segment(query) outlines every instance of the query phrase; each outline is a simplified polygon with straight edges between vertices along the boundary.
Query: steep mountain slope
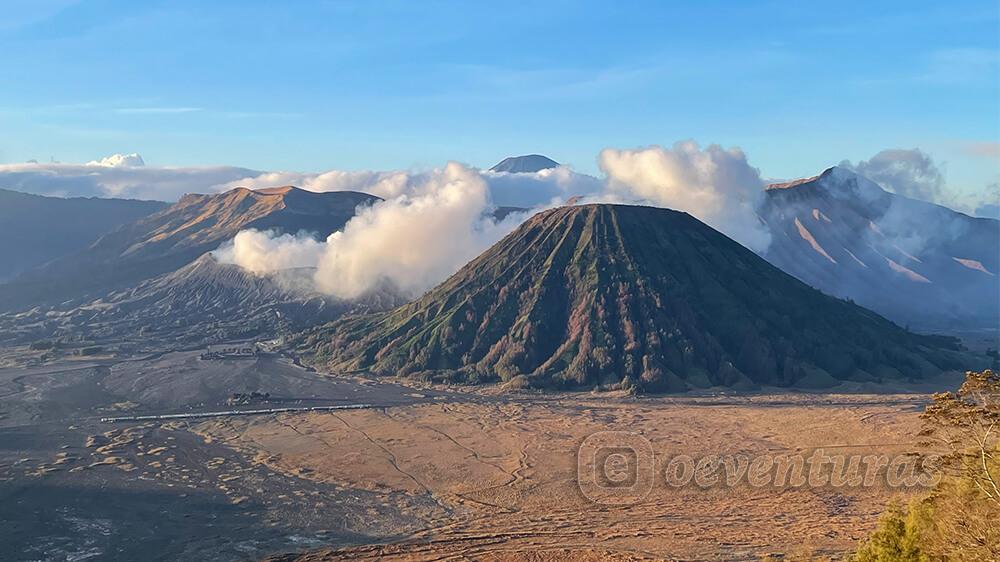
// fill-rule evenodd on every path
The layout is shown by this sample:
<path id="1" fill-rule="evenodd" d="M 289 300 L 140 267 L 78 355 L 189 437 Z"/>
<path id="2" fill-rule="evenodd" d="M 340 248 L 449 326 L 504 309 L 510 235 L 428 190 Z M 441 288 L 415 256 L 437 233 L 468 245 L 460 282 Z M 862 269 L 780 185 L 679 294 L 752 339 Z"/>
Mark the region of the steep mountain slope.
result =
<path id="1" fill-rule="evenodd" d="M 217 195 L 186 195 L 177 203 L 162 211 L 121 227 L 102 237 L 86 249 L 27 272 L 0 288 L 0 310 L 22 309 L 36 304 L 98 296 L 177 269 L 191 262 L 247 228 L 272 229 L 283 232 L 311 231 L 322 237 L 342 228 L 354 214 L 357 207 L 378 201 L 378 197 L 356 192 L 315 193 L 291 187 L 256 190 L 238 188 Z"/>
<path id="2" fill-rule="evenodd" d="M 1000 220 L 970 217 L 941 206 L 888 193 L 873 182 L 837 166 L 816 177 L 768 187 L 761 215 L 774 235 L 765 257 L 774 265 L 829 294 L 853 300 L 897 322 L 917 328 L 935 330 L 958 328 L 966 329 L 998 327 L 1000 313 Z"/>
<path id="3" fill-rule="evenodd" d="M 687 214 L 659 208 L 611 205 L 562 207 L 536 215 L 421 299 L 387 313 L 345 319 L 311 332 L 302 339 L 302 349 L 316 351 L 315 360 L 336 369 L 366 369 L 379 374 L 405 374 L 474 381 L 507 380 L 522 374 L 534 385 L 574 386 L 615 383 L 625 378 L 650 390 L 671 390 L 718 385 L 745 387 L 757 384 L 825 386 L 847 379 L 860 381 L 920 376 L 956 366 L 955 342 L 948 338 L 914 335 L 862 307 L 829 297 L 784 273 L 750 251 Z"/>
<path id="4" fill-rule="evenodd" d="M 558 163 L 551 159 L 541 155 L 533 154 L 514 157 L 508 157 L 492 167 L 488 170 L 494 172 L 519 173 L 532 173 L 547 169 L 559 167 Z"/>
<path id="5" fill-rule="evenodd" d="M 218 263 L 211 254 L 206 254 L 176 271 L 140 283 L 134 287 L 112 293 L 78 307 L 39 307 L 23 313 L 0 314 L 0 331 L 6 335 L 0 340 L 9 343 L 27 343 L 40 340 L 56 339 L 65 343 L 82 342 L 132 341 L 138 346 L 153 349 L 229 341 L 255 337 L 271 339 L 305 327 L 332 320 L 344 314 L 385 310 L 401 304 L 401 299 L 387 293 L 374 293 L 356 301 L 341 301 L 311 291 L 311 270 L 288 270 L 272 275 L 256 275 L 235 265 Z"/>
<path id="6" fill-rule="evenodd" d="M 73 252 L 81 250 L 101 236 L 124 224 L 159 211 L 168 206 L 168 203 L 120 199 L 48 197 L 0 189 L 0 257 L 0 282 L 28 269 Z"/>

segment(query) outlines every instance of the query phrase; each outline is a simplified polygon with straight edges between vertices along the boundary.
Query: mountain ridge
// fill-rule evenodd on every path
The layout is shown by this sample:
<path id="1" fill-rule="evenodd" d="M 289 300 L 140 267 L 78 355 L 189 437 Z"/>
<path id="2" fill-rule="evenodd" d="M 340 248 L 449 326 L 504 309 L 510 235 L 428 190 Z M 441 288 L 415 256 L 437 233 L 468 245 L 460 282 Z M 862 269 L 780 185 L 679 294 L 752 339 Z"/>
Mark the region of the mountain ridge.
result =
<path id="1" fill-rule="evenodd" d="M 67 300 L 92 298 L 180 268 L 231 239 L 241 230 L 249 228 L 292 233 L 303 231 L 313 232 L 322 238 L 340 229 L 353 217 L 358 206 L 373 204 L 381 199 L 371 195 L 348 191 L 316 193 L 288 186 L 279 193 L 237 188 L 218 194 L 188 194 L 166 209 L 124 225 L 102 236 L 84 250 L 26 272 L 0 288 L 0 311 Z"/>
<path id="2" fill-rule="evenodd" d="M 209 344 L 249 338 L 274 339 L 315 324 L 332 320 L 344 314 L 388 309 L 402 302 L 395 294 L 374 291 L 360 299 L 345 301 L 316 293 L 311 284 L 312 269 L 285 270 L 267 275 L 258 275 L 233 264 L 221 263 L 209 252 L 183 267 L 118 291 L 113 291 L 93 301 L 70 307 L 39 307 L 20 314 L 0 314 L 0 329 L 5 335 L 3 339 L 15 343 L 49 340 L 92 342 L 121 342 L 154 350 L 158 344 L 168 348 L 177 345 Z"/>
<path id="3" fill-rule="evenodd" d="M 1000 284 L 997 276 L 1000 265 L 1000 220 L 965 215 L 943 206 L 890 193 L 868 179 L 842 167 L 833 167 L 814 177 L 768 186 L 760 215 L 772 233 L 771 244 L 763 256 L 784 271 L 829 294 L 853 300 L 900 323 L 928 329 L 995 327 L 1000 320 Z"/>

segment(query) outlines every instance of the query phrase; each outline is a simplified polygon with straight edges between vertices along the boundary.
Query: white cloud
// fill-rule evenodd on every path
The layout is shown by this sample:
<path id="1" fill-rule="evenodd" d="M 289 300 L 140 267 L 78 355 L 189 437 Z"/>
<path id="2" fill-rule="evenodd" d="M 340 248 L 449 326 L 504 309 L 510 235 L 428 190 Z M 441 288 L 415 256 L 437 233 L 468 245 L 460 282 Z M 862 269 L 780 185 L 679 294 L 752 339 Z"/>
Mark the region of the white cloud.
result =
<path id="1" fill-rule="evenodd" d="M 710 145 L 702 149 L 695 141 L 681 141 L 668 148 L 657 146 L 633 150 L 604 149 L 600 156 L 600 165 L 608 177 L 608 194 L 627 200 L 632 199 L 687 212 L 752 249 L 762 251 L 770 243 L 770 235 L 756 214 L 756 207 L 762 195 L 763 182 L 757 169 L 749 165 L 745 154 L 738 148 L 725 149 L 717 145 Z"/>
<path id="2" fill-rule="evenodd" d="M 141 159 L 138 155 L 116 155 L 85 164 L 41 163 L 0 164 L 0 188 L 9 189 L 43 195 L 66 197 L 118 197 L 175 201 L 186 193 L 203 193 L 216 191 L 215 186 L 241 178 L 257 175 L 261 173 L 250 169 L 225 166 L 209 167 L 157 167 L 140 165 Z"/>
<path id="3" fill-rule="evenodd" d="M 533 173 L 522 173 L 512 174 L 473 170 L 488 186 L 492 202 L 496 205 L 528 208 L 546 204 L 555 199 L 563 199 L 577 195 L 595 194 L 603 189 L 603 182 L 597 178 L 575 172 L 564 166 Z M 331 170 L 319 173 L 283 172 L 266 172 L 258 175 L 238 179 L 216 187 L 215 190 L 225 190 L 240 186 L 255 189 L 280 185 L 292 185 L 316 192 L 341 191 L 360 191 L 388 199 L 404 194 L 409 187 L 412 179 L 421 173 L 401 170 L 389 171 L 353 171 Z"/>
<path id="4" fill-rule="evenodd" d="M 141 167 L 146 165 L 143 159 L 138 153 L 131 153 L 129 154 L 114 154 L 95 161 L 90 161 L 85 164 L 89 166 L 120 167 Z"/>
<path id="5" fill-rule="evenodd" d="M 303 189 L 316 192 L 345 191 L 360 191 L 384 198 L 396 197 L 404 192 L 412 174 L 404 171 L 351 171 L 332 170 L 320 173 L 285 172 L 281 171 L 262 173 L 233 180 L 214 187 L 215 191 L 223 191 L 237 187 L 256 189 L 285 185 L 294 185 Z"/>
<path id="6" fill-rule="evenodd" d="M 943 174 L 930 156 L 918 149 L 887 149 L 881 151 L 866 161 L 860 161 L 855 165 L 848 161 L 843 161 L 840 165 L 876 182 L 886 190 L 912 198 L 932 202 L 941 202 L 945 183 Z"/>
<path id="7" fill-rule="evenodd" d="M 503 225 L 496 224 L 488 213 L 491 205 L 487 185 L 476 171 L 455 163 L 449 163 L 445 168 L 412 177 L 406 187 L 407 193 L 364 209 L 339 232 L 330 236 L 315 278 L 318 288 L 324 292 L 346 298 L 356 297 L 367 290 L 387 281 L 404 293 L 416 295 L 440 282 L 497 240 L 517 223 L 510 221 Z"/>
<path id="8" fill-rule="evenodd" d="M 577 173 L 565 165 L 532 173 L 501 173 L 486 171 L 480 172 L 489 186 L 493 202 L 497 205 L 529 208 L 548 204 L 553 201 L 564 200 L 576 196 L 586 196 L 600 193 L 604 188 L 604 182 L 592 176 Z"/>

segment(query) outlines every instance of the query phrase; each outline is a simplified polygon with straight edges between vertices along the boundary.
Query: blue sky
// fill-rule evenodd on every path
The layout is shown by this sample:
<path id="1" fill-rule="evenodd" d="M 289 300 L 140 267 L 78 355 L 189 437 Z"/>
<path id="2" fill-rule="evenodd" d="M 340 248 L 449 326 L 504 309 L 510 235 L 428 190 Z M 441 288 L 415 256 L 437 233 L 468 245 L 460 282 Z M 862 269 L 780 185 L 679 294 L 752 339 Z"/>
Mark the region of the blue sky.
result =
<path id="1" fill-rule="evenodd" d="M 594 174 L 601 148 L 669 145 L 681 138 L 742 148 L 767 177 L 783 178 L 814 174 L 844 159 L 863 160 L 886 148 L 921 148 L 944 169 L 950 188 L 974 192 L 1000 180 L 997 155 L 1000 136 L 1000 9 L 997 2 L 564 2 L 526 3 L 474 2 L 157 2 L 5 0 L 0 7 L 0 164 L 32 159 L 83 162 L 116 152 L 140 152 L 149 165 L 227 165 L 290 170 L 424 168 L 454 160 L 487 167 L 505 155 L 540 152 Z"/>

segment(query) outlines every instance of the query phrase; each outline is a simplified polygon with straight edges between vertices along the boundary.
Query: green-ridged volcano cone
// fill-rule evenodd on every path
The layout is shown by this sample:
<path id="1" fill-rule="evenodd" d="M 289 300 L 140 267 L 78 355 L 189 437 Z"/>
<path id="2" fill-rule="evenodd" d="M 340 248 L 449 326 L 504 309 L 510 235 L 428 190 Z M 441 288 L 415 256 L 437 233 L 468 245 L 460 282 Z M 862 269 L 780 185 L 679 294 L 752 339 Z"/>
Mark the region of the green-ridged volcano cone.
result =
<path id="1" fill-rule="evenodd" d="M 862 307 L 827 296 L 773 267 L 751 251 L 685 213 L 659 208 L 602 204 L 559 208 L 539 213 L 422 298 L 387 313 L 345 319 L 312 331 L 304 340 L 306 349 L 315 353 L 316 360 L 335 370 L 367 370 L 377 374 L 413 375 L 470 382 L 505 381 L 521 375 L 533 386 L 587 387 L 624 381 L 655 392 L 714 386 L 743 388 L 761 385 L 824 387 L 845 380 L 915 379 L 961 366 L 957 342 L 948 338 L 915 335 Z"/>

